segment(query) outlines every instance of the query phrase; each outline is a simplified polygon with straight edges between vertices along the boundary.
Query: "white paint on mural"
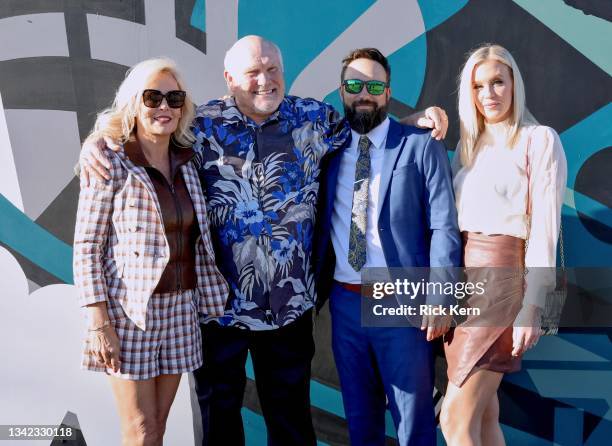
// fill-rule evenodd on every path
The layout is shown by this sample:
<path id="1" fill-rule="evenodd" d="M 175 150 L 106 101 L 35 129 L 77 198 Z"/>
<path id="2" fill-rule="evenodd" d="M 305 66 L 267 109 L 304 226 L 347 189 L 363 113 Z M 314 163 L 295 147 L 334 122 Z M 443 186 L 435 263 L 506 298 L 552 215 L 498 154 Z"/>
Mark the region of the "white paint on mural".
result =
<path id="1" fill-rule="evenodd" d="M 425 32 L 425 26 L 419 5 L 417 0 L 379 0 L 372 5 L 324 50 L 304 68 L 293 83 L 290 94 L 300 96 L 306 96 L 322 99 L 338 88 L 339 80 L 339 63 L 351 49 L 363 47 L 377 47 L 386 57 L 398 50 Z M 387 30 L 393 31 L 373 33 L 373 29 L 379 29 L 382 23 Z"/>
<path id="2" fill-rule="evenodd" d="M 146 44 L 146 37 L 143 32 L 144 26 L 133 22 L 123 20 L 99 15 L 87 14 L 87 21 L 90 38 L 90 50 L 92 59 L 96 59 L 113 62 L 121 65 L 130 66 L 138 62 L 141 58 L 143 48 Z"/>
<path id="3" fill-rule="evenodd" d="M 206 13 L 207 57 L 211 57 L 211 60 L 218 62 L 211 66 L 216 69 L 222 70 L 225 53 L 237 39 L 238 33 L 238 0 L 206 0 Z"/>
<path id="4" fill-rule="evenodd" d="M 11 203 L 22 211 L 24 210 L 22 198 L 15 164 L 5 112 L 2 101 L 2 96 L 0 92 L 0 194 L 7 198 Z"/>
<path id="5" fill-rule="evenodd" d="M 0 377 L 2 385 L 2 403 L 0 407 L 0 418 L 3 424 L 59 424 L 68 410 L 76 414 L 88 446 L 103 446 L 120 444 L 120 430 L 118 416 L 108 380 L 104 374 L 84 371 L 79 368 L 82 337 L 84 326 L 82 315 L 77 305 L 76 287 L 69 285 L 52 285 L 40 288 L 29 295 L 27 280 L 21 268 L 13 256 L 5 249 L 0 246 L 0 282 L 3 290 L 0 302 L 0 349 L 3 355 Z M 194 444 L 191 409 L 187 376 L 184 376 L 169 417 L 165 443 L 172 445 L 183 445 Z M 24 442 L 15 442 L 19 446 Z"/>
<path id="6" fill-rule="evenodd" d="M 31 219 L 35 220 L 60 193 L 74 176 L 73 167 L 77 162 L 80 145 L 76 112 L 53 110 L 26 110 L 6 109 L 5 113 L 12 146 L 12 153 L 19 183 L 23 203 L 22 209 Z"/>
<path id="7" fill-rule="evenodd" d="M 162 56 L 171 57 L 179 64 L 197 103 L 202 103 L 225 94 L 226 88 L 223 76 L 223 59 L 226 51 L 237 38 L 237 24 L 238 4 L 236 0 L 224 2 L 207 2 L 206 6 L 207 54 L 202 52 L 176 37 L 176 29 L 174 0 L 145 0 L 145 25 L 99 15 L 88 14 L 87 19 L 90 38 L 91 59 L 103 60 L 127 66 L 131 66 L 149 57 Z"/>
<path id="8" fill-rule="evenodd" d="M 68 57 L 69 55 L 64 13 L 42 13 L 44 14 L 22 15 L 0 19 L 0 61 L 22 58 L 48 56 Z"/>

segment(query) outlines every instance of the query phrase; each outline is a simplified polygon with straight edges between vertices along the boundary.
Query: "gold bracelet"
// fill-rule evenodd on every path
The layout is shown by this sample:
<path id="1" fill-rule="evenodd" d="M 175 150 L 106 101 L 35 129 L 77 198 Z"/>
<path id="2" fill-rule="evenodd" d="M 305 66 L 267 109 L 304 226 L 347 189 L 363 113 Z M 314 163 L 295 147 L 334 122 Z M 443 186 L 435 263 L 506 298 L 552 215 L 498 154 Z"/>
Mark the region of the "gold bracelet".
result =
<path id="1" fill-rule="evenodd" d="M 111 323 L 108 319 L 104 321 L 103 324 L 97 327 L 93 328 L 88 328 L 88 331 L 91 332 L 95 332 L 100 331 L 107 327 L 111 326 Z"/>

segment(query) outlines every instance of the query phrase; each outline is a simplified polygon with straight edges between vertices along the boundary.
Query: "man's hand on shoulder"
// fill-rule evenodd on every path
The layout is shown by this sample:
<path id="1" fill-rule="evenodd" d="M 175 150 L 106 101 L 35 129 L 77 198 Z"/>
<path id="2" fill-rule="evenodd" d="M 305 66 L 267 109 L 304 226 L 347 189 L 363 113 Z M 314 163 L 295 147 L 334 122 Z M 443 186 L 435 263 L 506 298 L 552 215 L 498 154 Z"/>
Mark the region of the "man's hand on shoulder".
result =
<path id="1" fill-rule="evenodd" d="M 405 124 L 427 129 L 432 129 L 432 137 L 437 140 L 441 140 L 445 138 L 448 128 L 448 118 L 446 112 L 441 107 L 433 106 L 425 109 L 425 110 L 417 112 L 399 121 Z"/>
<path id="2" fill-rule="evenodd" d="M 116 152 L 121 150 L 121 146 L 108 137 L 102 137 L 98 135 L 91 135 L 83 144 L 79 159 L 80 175 L 84 178 L 85 184 L 90 185 L 90 178 L 94 177 L 100 181 L 110 180 L 110 163 L 107 157 L 103 152 L 104 148 L 108 148 Z"/>

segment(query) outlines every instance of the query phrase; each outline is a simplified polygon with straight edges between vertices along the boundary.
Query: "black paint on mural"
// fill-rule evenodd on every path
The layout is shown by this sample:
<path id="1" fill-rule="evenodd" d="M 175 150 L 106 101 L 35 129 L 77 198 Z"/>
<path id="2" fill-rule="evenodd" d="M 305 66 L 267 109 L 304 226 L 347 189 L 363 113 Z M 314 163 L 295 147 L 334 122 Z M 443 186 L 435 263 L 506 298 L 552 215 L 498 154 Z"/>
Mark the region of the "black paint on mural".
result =
<path id="1" fill-rule="evenodd" d="M 576 178 L 575 185 L 575 190 L 599 202 L 607 207 L 607 209 L 603 209 L 599 212 L 612 212 L 612 178 L 610 171 L 612 164 L 612 147 L 607 147 L 590 156 L 583 164 L 580 169 Z M 589 233 L 598 239 L 608 244 L 612 244 L 612 231 L 610 227 L 578 211 L 579 218 L 582 224 Z"/>
<path id="2" fill-rule="evenodd" d="M 206 33 L 197 28 L 191 26 L 191 17 L 196 0 L 175 0 L 176 37 L 188 43 L 206 55 L 207 43 Z"/>
<path id="3" fill-rule="evenodd" d="M 456 100 L 457 86 L 457 77 L 468 53 L 473 49 L 486 42 L 497 43 L 507 48 L 515 58 L 523 76 L 526 86 L 527 105 L 541 124 L 553 127 L 559 134 L 609 103 L 612 99 L 612 80 L 609 75 L 527 12 L 510 0 L 496 0 L 493 8 L 490 0 L 471 0 L 463 9 L 427 34 L 427 65 L 424 86 L 416 108 L 420 109 L 432 104 L 438 104 L 445 108 L 449 114 L 450 127 L 446 142 L 449 147 L 454 149 L 458 140 L 458 120 Z"/>
<path id="4" fill-rule="evenodd" d="M 608 21 L 612 21 L 612 8 L 610 0 L 563 0 L 567 5 L 580 10 L 587 15 L 591 15 Z"/>
<path id="5" fill-rule="evenodd" d="M 77 9 L 81 11 L 85 14 L 98 14 L 110 17 L 131 21 L 142 24 L 145 24 L 145 17 L 144 0 L 122 0 L 118 1 L 98 0 L 3 0 L 0 3 L 0 18 L 9 17 L 27 14 L 34 14 L 56 12 L 64 12 Z"/>

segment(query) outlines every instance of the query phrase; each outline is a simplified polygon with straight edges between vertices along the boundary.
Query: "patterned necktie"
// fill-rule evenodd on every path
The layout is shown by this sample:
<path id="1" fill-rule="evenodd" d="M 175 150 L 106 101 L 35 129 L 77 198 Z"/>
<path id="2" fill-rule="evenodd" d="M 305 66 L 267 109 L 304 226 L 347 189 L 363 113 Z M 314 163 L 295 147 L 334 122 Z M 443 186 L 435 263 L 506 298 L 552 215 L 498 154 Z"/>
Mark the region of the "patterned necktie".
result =
<path id="1" fill-rule="evenodd" d="M 355 271 L 359 272 L 366 262 L 366 236 L 368 199 L 370 168 L 371 164 L 370 155 L 370 150 L 371 142 L 366 135 L 362 135 L 359 140 L 358 147 L 358 156 L 356 167 L 352 206 L 348 258 L 349 263 Z"/>

